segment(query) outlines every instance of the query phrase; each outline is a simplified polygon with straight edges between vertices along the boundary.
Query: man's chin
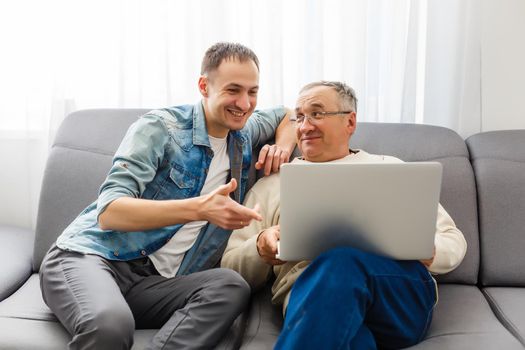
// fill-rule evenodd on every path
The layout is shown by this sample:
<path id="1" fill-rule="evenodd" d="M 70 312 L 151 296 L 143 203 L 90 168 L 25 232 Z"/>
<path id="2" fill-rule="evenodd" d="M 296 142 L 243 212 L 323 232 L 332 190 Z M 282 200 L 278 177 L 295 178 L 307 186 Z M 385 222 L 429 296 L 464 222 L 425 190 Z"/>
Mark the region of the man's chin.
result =
<path id="1" fill-rule="evenodd" d="M 307 147 L 302 146 L 300 150 L 302 155 L 305 160 L 313 162 L 316 162 L 320 155 L 320 152 L 314 149 Z"/>
<path id="2" fill-rule="evenodd" d="M 230 130 L 237 131 L 242 129 L 246 125 L 247 119 L 248 118 L 244 118 L 241 120 L 230 120 L 229 124 L 228 126 Z"/>

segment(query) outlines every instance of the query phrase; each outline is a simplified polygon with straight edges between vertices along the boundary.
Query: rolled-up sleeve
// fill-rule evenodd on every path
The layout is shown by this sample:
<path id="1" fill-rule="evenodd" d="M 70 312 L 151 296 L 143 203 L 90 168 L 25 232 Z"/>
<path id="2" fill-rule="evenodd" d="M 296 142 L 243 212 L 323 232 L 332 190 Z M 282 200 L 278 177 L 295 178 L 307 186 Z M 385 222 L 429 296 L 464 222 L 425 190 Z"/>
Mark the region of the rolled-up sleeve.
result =
<path id="1" fill-rule="evenodd" d="M 127 197 L 140 198 L 145 189 L 147 184 L 153 179 L 164 156 L 164 149 L 169 137 L 168 131 L 160 117 L 152 114 L 146 114 L 133 124 L 129 128 L 114 157 L 112 166 L 106 179 L 100 189 L 97 204 L 97 217 L 104 211 L 111 202 L 121 197 Z"/>
<path id="2" fill-rule="evenodd" d="M 274 108 L 254 111 L 246 123 L 245 129 L 251 137 L 253 147 L 255 148 L 263 145 L 273 138 L 276 130 L 282 120 L 286 114 L 286 109 L 282 106 Z"/>

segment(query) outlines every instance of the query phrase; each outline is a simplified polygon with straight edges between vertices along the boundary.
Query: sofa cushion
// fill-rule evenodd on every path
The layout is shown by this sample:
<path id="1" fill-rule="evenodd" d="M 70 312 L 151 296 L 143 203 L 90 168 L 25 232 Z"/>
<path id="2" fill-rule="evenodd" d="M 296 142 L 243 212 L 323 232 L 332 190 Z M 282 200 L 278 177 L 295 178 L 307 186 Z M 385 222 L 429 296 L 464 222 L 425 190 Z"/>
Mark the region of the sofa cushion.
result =
<path id="1" fill-rule="evenodd" d="M 263 289 L 253 295 L 248 314 L 248 318 L 241 346 L 241 350 L 262 350 L 267 349 L 272 350 L 283 325 L 282 307 L 271 304 L 271 284 L 267 284 Z"/>
<path id="2" fill-rule="evenodd" d="M 433 349 L 523 349 L 522 345 L 499 321 L 481 292 L 477 287 L 460 285 L 445 284 L 439 286 L 439 302 L 435 309 L 431 325 L 424 341 L 410 349 L 416 350 Z"/>
<path id="3" fill-rule="evenodd" d="M 424 341 L 409 349 L 522 349 L 520 342 L 501 324 L 481 292 L 477 287 L 471 286 L 448 284 L 444 284 L 439 286 L 439 301 L 435 309 L 431 326 Z M 247 350 L 255 350 L 272 349 L 280 332 L 282 325 L 282 319 L 281 308 L 271 304 L 270 290 L 268 286 L 254 295 L 249 318 L 241 348 Z"/>
<path id="4" fill-rule="evenodd" d="M 14 349 L 23 350 L 46 349 L 52 350 L 61 349 L 66 349 L 71 337 L 44 302 L 40 290 L 38 274 L 33 274 L 21 288 L 8 298 L 0 303 L 0 349 Z M 239 346 L 246 322 L 247 314 L 241 314 L 236 320 L 226 335 L 222 338 L 221 343 L 217 345 L 216 349 L 235 349 Z M 144 349 L 156 332 L 155 329 L 135 330 L 133 350 Z"/>
<path id="5" fill-rule="evenodd" d="M 58 131 L 47 161 L 40 198 L 33 258 L 33 270 L 37 271 L 46 252 L 50 246 L 74 218 L 89 204 L 97 198 L 99 188 L 106 176 L 110 168 L 112 158 L 128 128 L 138 117 L 148 111 L 139 109 L 108 109 L 106 110 L 85 110 L 72 113 L 63 121 Z"/>
<path id="6" fill-rule="evenodd" d="M 461 265 L 451 273 L 437 277 L 439 282 L 454 282 L 470 284 L 475 284 L 477 280 L 479 267 L 479 245 L 476 194 L 474 175 L 469 159 L 469 154 L 464 141 L 458 134 L 451 130 L 441 127 L 425 125 L 407 124 L 369 123 L 358 123 L 356 131 L 349 142 L 352 148 L 361 148 L 371 153 L 390 155 L 397 157 L 405 161 L 437 161 L 443 164 L 443 176 L 440 202 L 452 217 L 459 229 L 463 232 L 468 244 L 467 253 Z"/>
<path id="7" fill-rule="evenodd" d="M 32 245 L 34 237 L 34 233 L 30 230 L 3 225 L 0 225 L 0 245 L 3 250 L 3 261 L 0 267 L 0 301 L 6 298 L 18 289 L 29 277 L 32 271 Z"/>
<path id="8" fill-rule="evenodd" d="M 0 316 L 0 330 L 1 338 L 0 349 L 6 349 L 29 350 L 48 350 L 67 349 L 67 345 L 71 338 L 65 329 L 57 321 L 47 321 L 28 319 L 6 318 Z M 136 330 L 134 336 L 134 344 L 131 350 L 138 350 L 145 349 L 149 341 L 156 331 L 154 330 Z"/>
<path id="9" fill-rule="evenodd" d="M 483 292 L 496 315 L 502 324 L 519 339 L 521 343 L 525 346 L 525 288 L 517 287 L 488 287 L 483 289 Z"/>
<path id="10" fill-rule="evenodd" d="M 481 268 L 481 283 L 486 286 L 525 286 L 525 256 L 523 252 L 525 245 L 525 130 L 514 130 L 510 131 L 496 131 L 477 134 L 467 139 L 477 182 L 482 263 Z"/>

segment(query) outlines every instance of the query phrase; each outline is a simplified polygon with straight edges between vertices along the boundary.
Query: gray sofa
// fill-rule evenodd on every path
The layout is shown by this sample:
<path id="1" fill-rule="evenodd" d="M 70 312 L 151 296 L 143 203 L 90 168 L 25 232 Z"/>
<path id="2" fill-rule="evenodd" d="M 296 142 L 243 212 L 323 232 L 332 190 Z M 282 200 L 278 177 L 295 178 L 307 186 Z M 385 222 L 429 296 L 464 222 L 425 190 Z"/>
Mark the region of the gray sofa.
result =
<path id="1" fill-rule="evenodd" d="M 439 301 L 427 338 L 413 349 L 523 349 L 525 345 L 525 196 L 525 130 L 490 132 L 474 135 L 465 141 L 453 131 L 439 127 L 403 124 L 361 123 L 351 141 L 352 147 L 365 149 L 370 152 L 394 155 L 407 161 L 434 160 L 441 162 L 444 168 L 441 202 L 464 233 L 469 245 L 467 255 L 459 268 L 450 274 L 439 277 Z M 70 337 L 42 301 L 39 288 L 38 269 L 46 250 L 70 221 L 94 199 L 110 165 L 112 156 L 129 125 L 147 110 L 120 109 L 116 110 L 86 110 L 73 113 L 64 120 L 58 132 L 47 162 L 40 200 L 36 232 L 0 225 L 0 245 L 7 255 L 0 267 L 0 349 L 65 349 Z M 269 286 L 254 293 L 250 308 L 238 318 L 218 348 L 271 349 L 282 325 L 281 310 L 270 303 Z M 142 349 L 156 330 L 136 330 L 134 349 Z"/>

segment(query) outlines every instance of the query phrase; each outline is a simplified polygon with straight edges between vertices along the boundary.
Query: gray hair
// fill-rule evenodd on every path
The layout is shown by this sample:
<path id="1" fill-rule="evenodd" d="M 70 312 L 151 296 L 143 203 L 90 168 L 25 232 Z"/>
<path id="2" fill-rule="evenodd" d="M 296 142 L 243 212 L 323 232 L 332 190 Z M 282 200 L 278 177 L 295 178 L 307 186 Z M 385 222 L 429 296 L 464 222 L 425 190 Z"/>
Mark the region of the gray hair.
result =
<path id="1" fill-rule="evenodd" d="M 357 98 L 354 89 L 342 82 L 334 81 L 326 81 L 322 80 L 322 81 L 313 82 L 306 85 L 300 90 L 300 94 L 315 87 L 322 86 L 329 87 L 333 89 L 338 93 L 342 110 L 343 109 L 348 109 L 354 112 L 357 112 Z"/>
<path id="2" fill-rule="evenodd" d="M 201 66 L 201 75 L 205 75 L 217 69 L 224 59 L 234 58 L 242 62 L 250 60 L 254 62 L 259 71 L 259 60 L 253 51 L 243 45 L 237 43 L 219 42 L 208 48 L 205 54 Z"/>

